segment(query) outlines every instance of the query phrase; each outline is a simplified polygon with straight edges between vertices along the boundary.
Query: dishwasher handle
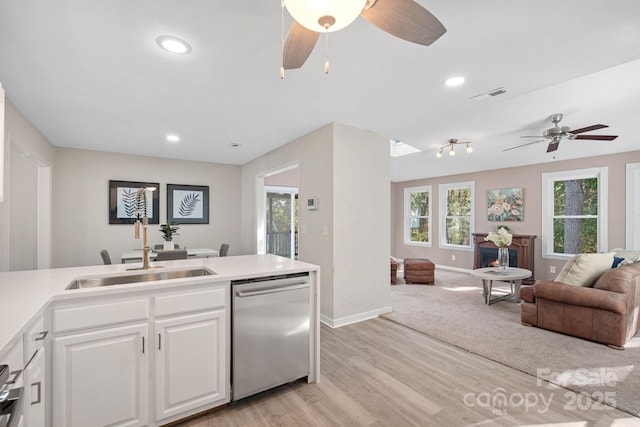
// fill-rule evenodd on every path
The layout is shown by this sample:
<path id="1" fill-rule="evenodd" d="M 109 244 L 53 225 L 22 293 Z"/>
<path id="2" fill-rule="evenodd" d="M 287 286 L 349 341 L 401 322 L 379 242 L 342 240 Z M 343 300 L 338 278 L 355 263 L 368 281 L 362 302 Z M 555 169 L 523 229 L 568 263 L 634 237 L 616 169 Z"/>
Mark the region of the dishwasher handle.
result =
<path id="1" fill-rule="evenodd" d="M 258 290 L 252 291 L 237 291 L 236 296 L 240 298 L 269 294 L 307 288 L 310 286 L 308 282 L 302 282 L 286 286 L 282 287 L 273 287 L 265 289 Z"/>

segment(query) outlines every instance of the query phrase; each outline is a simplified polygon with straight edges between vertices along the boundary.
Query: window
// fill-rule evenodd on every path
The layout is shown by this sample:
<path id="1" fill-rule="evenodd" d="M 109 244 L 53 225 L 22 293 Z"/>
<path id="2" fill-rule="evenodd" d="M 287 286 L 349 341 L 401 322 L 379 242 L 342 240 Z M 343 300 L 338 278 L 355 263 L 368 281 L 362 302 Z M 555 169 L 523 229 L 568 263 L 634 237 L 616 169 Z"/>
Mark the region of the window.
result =
<path id="1" fill-rule="evenodd" d="M 431 246 L 431 186 L 404 188 L 404 243 L 410 245 Z"/>
<path id="2" fill-rule="evenodd" d="M 439 187 L 440 211 L 440 247 L 447 248 L 455 248 L 467 250 L 473 250 L 473 243 L 472 238 L 474 219 L 474 182 L 462 182 L 464 183 L 442 184 Z"/>
<path id="3" fill-rule="evenodd" d="M 607 187 L 607 167 L 542 174 L 542 234 L 543 258 L 565 259 L 579 253 L 594 253 L 606 251 L 608 246 L 606 229 L 607 221 L 606 216 L 607 212 L 606 199 L 604 192 Z"/>
<path id="4" fill-rule="evenodd" d="M 626 206 L 626 243 L 625 248 L 630 249 L 640 249 L 640 163 L 632 163 L 626 165 Z"/>

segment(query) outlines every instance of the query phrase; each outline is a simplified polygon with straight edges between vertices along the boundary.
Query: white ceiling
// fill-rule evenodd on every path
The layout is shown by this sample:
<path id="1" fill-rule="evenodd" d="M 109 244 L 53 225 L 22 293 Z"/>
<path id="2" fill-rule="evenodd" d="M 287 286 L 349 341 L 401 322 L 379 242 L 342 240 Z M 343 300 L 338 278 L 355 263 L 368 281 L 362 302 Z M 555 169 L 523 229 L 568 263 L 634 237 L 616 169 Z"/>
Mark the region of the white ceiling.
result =
<path id="1" fill-rule="evenodd" d="M 0 78 L 10 99 L 55 146 L 235 164 L 244 163 L 333 121 L 379 132 L 425 150 L 421 153 L 390 160 L 393 181 L 398 181 L 508 166 L 550 161 L 555 155 L 545 153 L 545 142 L 507 152 L 501 150 L 526 142 L 519 135 L 536 135 L 549 126 L 548 115 L 558 112 L 566 114 L 562 124 L 574 129 L 602 122 L 612 127 L 596 133 L 621 135 L 615 142 L 563 141 L 554 158 L 563 159 L 640 149 L 640 134 L 636 125 L 640 111 L 640 0 L 587 1 L 581 0 L 516 1 L 512 0 L 417 0 L 441 20 L 449 32 L 429 47 L 411 44 L 385 33 L 361 18 L 345 29 L 330 35 L 331 74 L 323 75 L 324 43 L 322 37 L 303 69 L 288 71 L 284 80 L 279 80 L 280 52 L 280 2 L 276 0 L 192 0 L 185 2 L 162 0 L 56 0 L 0 0 Z M 186 39 L 194 49 L 185 57 L 161 51 L 154 40 L 165 33 Z M 448 139 L 471 140 L 475 151 L 436 159 L 435 153 Z M 471 101 L 469 97 L 503 86 L 508 93 L 486 101 Z M 457 88 L 445 88 L 442 81 L 454 74 L 466 76 L 466 84 Z M 178 133 L 183 139 L 178 145 L 164 141 L 166 133 Z M 285 11 L 286 26 L 292 21 Z"/>

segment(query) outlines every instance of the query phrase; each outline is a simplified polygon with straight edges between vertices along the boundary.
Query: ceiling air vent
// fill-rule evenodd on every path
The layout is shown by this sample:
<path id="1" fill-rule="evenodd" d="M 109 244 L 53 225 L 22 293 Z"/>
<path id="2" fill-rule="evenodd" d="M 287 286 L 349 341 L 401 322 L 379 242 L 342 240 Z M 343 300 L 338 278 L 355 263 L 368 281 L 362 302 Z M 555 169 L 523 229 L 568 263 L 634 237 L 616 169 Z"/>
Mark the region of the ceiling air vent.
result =
<path id="1" fill-rule="evenodd" d="M 489 92 L 477 95 L 470 98 L 471 100 L 478 101 L 487 99 L 506 93 L 507 91 L 505 88 L 501 87 L 490 91 Z"/>

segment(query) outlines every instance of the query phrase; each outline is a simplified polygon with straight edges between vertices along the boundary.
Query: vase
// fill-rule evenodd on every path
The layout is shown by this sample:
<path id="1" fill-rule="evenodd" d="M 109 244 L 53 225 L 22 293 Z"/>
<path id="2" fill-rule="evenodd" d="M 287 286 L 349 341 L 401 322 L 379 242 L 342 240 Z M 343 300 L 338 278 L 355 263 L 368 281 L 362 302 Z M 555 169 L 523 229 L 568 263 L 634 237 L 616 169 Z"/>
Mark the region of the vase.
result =
<path id="1" fill-rule="evenodd" d="M 174 242 L 172 241 L 166 241 L 166 239 L 163 243 L 163 249 L 166 250 L 173 250 L 174 248 Z"/>
<path id="2" fill-rule="evenodd" d="M 509 251 L 507 247 L 499 247 L 498 250 L 498 270 L 505 273 L 509 266 Z"/>

